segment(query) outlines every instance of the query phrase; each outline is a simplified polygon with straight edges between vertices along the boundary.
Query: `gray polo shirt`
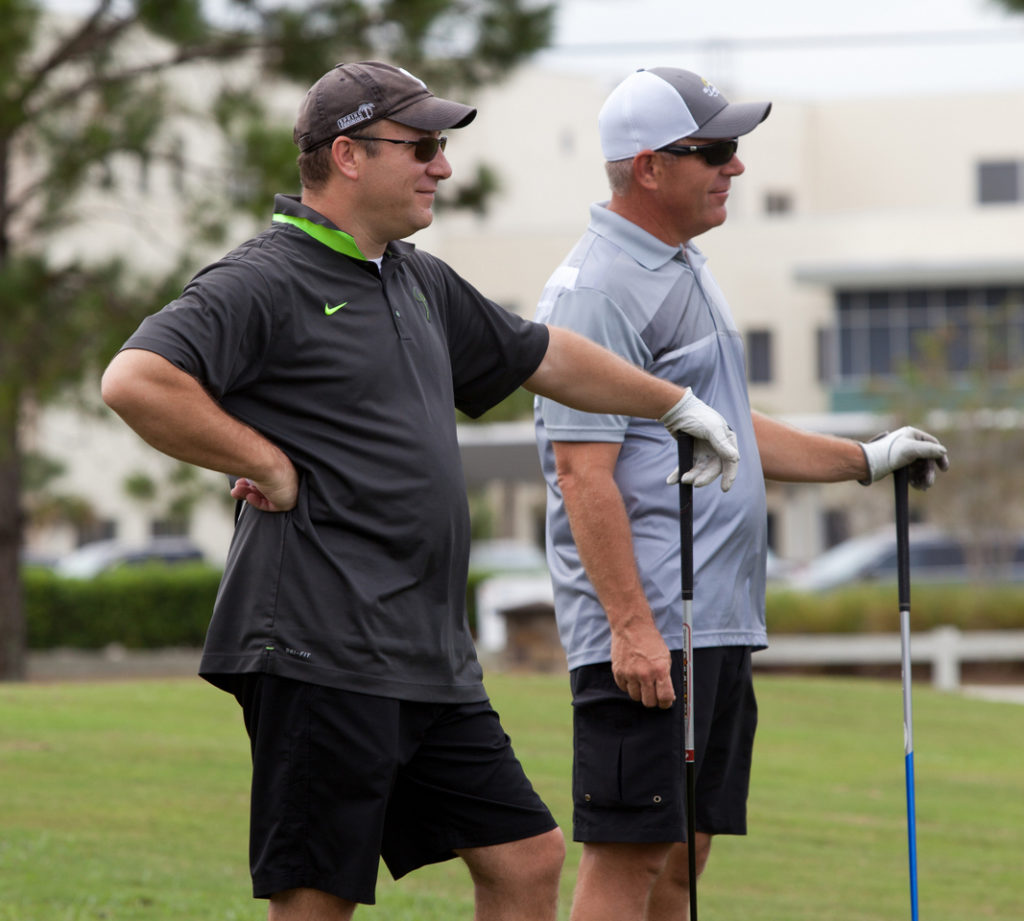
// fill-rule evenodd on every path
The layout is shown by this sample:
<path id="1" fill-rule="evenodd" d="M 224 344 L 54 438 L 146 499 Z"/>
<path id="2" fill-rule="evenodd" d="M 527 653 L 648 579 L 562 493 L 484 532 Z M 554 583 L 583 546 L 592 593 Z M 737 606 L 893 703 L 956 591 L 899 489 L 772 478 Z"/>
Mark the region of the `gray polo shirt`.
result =
<path id="1" fill-rule="evenodd" d="M 362 257 L 350 236 L 293 198 L 277 196 L 273 226 L 197 275 L 179 298 L 143 323 L 125 347 L 153 350 L 199 380 L 228 412 L 264 434 L 291 458 L 300 476 L 297 506 L 287 513 L 264 513 L 245 505 L 238 521 L 205 646 L 200 672 L 219 686 L 231 687 L 231 675 L 262 670 L 304 681 L 402 699 L 458 702 L 486 698 L 464 608 L 470 522 L 456 433 L 455 406 L 476 416 L 511 393 L 539 366 L 549 342 L 546 328 L 508 313 L 479 294 L 444 263 L 404 242 L 389 245 L 380 270 Z"/>
<path id="2" fill-rule="evenodd" d="M 764 484 L 747 391 L 742 341 L 726 302 L 700 251 L 692 243 L 683 248 L 670 246 L 601 205 L 593 205 L 588 230 L 544 288 L 536 320 L 577 331 L 659 377 L 692 387 L 697 396 L 720 412 L 736 430 L 741 456 L 739 473 L 730 492 L 723 494 L 717 483 L 694 491 L 694 646 L 767 645 L 764 615 L 766 540 L 766 508 Z M 664 484 L 677 459 L 677 444 L 658 421 L 579 412 L 539 397 L 535 402 L 536 434 L 548 492 L 547 545 L 559 630 L 570 668 L 611 660 L 608 620 L 580 563 L 557 481 L 551 442 L 611 442 L 622 444 L 615 476 L 630 517 L 635 553 L 644 589 L 663 637 L 671 649 L 682 649 L 680 547 L 677 489 Z"/>

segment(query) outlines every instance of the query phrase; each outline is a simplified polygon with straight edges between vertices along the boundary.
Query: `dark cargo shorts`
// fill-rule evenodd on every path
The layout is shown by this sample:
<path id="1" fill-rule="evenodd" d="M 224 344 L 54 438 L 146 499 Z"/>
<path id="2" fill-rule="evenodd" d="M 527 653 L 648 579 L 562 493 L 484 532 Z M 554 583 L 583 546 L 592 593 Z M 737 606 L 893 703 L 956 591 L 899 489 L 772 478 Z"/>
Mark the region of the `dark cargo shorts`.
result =
<path id="1" fill-rule="evenodd" d="M 574 713 L 574 764 L 573 768 L 574 840 L 585 842 L 677 842 L 686 840 L 684 724 L 682 684 L 682 652 L 673 652 L 672 674 L 677 700 L 670 709 L 648 708 L 630 698 L 615 685 L 609 662 L 583 666 L 571 671 Z M 751 675 L 751 650 L 747 647 L 717 647 L 694 649 L 693 679 L 696 829 L 707 834 L 746 834 L 746 811 L 757 710 Z"/>

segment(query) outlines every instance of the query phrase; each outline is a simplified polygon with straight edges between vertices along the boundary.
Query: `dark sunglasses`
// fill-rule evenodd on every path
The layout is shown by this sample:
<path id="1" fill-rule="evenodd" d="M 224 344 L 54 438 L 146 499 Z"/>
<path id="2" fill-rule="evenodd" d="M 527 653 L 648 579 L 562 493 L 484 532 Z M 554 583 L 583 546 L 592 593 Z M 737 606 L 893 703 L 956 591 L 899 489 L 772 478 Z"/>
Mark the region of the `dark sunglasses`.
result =
<path id="1" fill-rule="evenodd" d="M 721 166 L 727 164 L 737 152 L 738 146 L 738 139 L 730 139 L 703 145 L 688 145 L 684 146 L 670 145 L 660 148 L 656 152 L 664 152 L 679 156 L 685 156 L 695 154 L 700 155 L 709 166 Z"/>
<path id="2" fill-rule="evenodd" d="M 416 160 L 426 163 L 431 162 L 436 156 L 439 150 L 444 151 L 448 140 L 446 136 L 437 137 L 425 136 L 415 140 L 392 139 L 380 137 L 360 136 L 350 136 L 350 140 L 375 141 L 381 141 L 394 144 L 409 145 L 413 147 L 413 154 Z"/>

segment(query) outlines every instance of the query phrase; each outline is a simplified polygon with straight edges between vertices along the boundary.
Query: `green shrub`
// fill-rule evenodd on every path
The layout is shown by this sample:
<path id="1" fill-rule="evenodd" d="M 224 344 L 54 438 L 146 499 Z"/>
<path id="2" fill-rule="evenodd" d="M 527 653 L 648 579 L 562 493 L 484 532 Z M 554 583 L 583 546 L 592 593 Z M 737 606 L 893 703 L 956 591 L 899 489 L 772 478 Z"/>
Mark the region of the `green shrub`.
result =
<path id="1" fill-rule="evenodd" d="M 183 564 L 172 566 L 155 564 L 112 571 L 90 579 L 72 579 L 61 577 L 42 567 L 24 567 L 23 574 L 29 647 L 35 649 L 66 647 L 86 649 L 102 648 L 111 643 L 119 643 L 129 648 L 196 647 L 203 645 L 221 574 L 219 570 L 200 564 Z M 476 586 L 489 572 L 470 573 L 467 589 L 467 604 L 471 629 L 476 627 Z"/>
<path id="2" fill-rule="evenodd" d="M 111 643 L 119 643 L 129 648 L 199 647 L 204 640 L 221 574 L 219 570 L 203 564 L 185 564 L 173 566 L 156 564 L 110 571 L 91 579 L 71 579 L 58 576 L 47 570 L 28 568 L 23 573 L 29 648 L 38 649 L 66 646 L 76 648 L 101 648 Z"/>
<path id="3" fill-rule="evenodd" d="M 169 566 L 155 565 L 117 570 L 89 579 L 67 579 L 41 568 L 26 567 L 23 573 L 29 645 L 33 650 L 60 647 L 95 649 L 117 642 L 129 648 L 199 647 L 204 640 L 219 582 L 220 570 L 200 564 Z M 768 633 L 854 633 L 897 632 L 900 626 L 895 585 L 870 585 L 814 594 L 770 588 L 767 599 Z M 912 588 L 911 629 L 922 630 L 948 625 L 965 629 L 1024 629 L 1024 586 L 1006 585 L 925 585 Z M 483 573 L 471 574 L 467 595 L 471 624 L 475 626 L 475 587 Z"/>
<path id="4" fill-rule="evenodd" d="M 802 593 L 770 588 L 767 600 L 767 622 L 769 633 L 874 633 L 899 632 L 898 598 L 895 585 L 871 585 L 847 588 L 819 594 Z M 912 588 L 910 621 L 912 630 L 926 630 L 941 626 L 954 626 L 964 630 L 1001 629 L 1024 629 L 1024 585 L 924 585 Z"/>

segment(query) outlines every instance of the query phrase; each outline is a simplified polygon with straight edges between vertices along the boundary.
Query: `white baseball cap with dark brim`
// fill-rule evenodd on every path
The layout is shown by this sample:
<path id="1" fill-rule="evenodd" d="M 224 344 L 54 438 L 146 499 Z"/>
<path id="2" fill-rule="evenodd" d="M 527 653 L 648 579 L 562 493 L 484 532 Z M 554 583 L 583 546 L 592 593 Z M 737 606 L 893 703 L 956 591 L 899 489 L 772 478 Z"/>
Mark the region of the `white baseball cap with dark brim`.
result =
<path id="1" fill-rule="evenodd" d="M 656 150 L 686 137 L 714 139 L 734 138 L 749 133 L 767 117 L 771 108 L 771 102 L 729 103 L 715 86 L 697 74 L 677 68 L 659 67 L 637 71 L 626 78 L 611 93 L 599 113 L 599 130 L 603 156 L 609 161 L 629 159 L 644 150 Z"/>
<path id="2" fill-rule="evenodd" d="M 435 96 L 420 79 L 403 69 L 386 63 L 371 61 L 337 65 L 314 84 L 307 93 L 300 107 L 293 131 L 293 138 L 300 151 L 307 152 L 324 145 L 339 135 L 357 132 L 373 122 L 388 119 L 416 129 L 434 131 L 465 127 L 475 118 L 476 108 Z"/>

